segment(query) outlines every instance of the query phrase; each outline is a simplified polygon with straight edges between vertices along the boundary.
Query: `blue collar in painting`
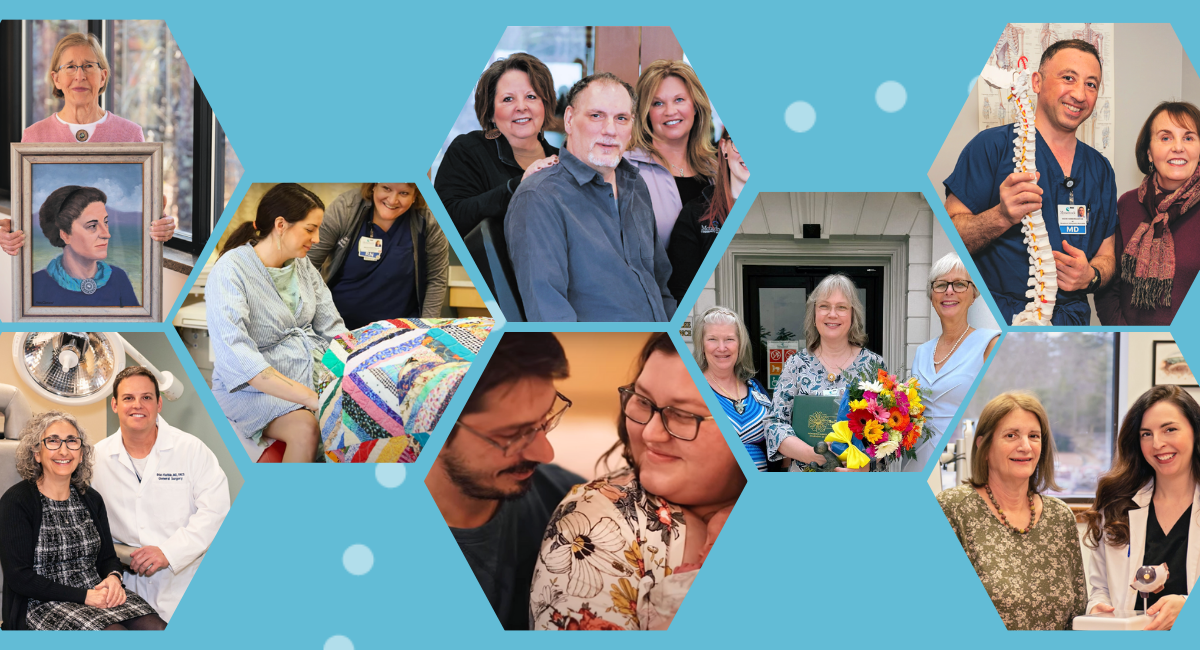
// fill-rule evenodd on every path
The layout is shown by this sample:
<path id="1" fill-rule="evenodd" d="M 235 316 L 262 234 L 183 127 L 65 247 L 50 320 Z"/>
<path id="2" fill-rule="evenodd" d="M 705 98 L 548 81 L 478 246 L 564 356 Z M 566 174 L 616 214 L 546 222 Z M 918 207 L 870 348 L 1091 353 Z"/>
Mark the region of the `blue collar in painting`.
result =
<path id="1" fill-rule="evenodd" d="M 69 275 L 62 265 L 62 255 L 58 255 L 48 264 L 46 269 L 48 273 L 60 287 L 69 291 L 80 292 L 90 295 L 105 285 L 111 276 L 111 266 L 102 261 L 97 261 L 97 272 L 93 278 L 77 279 Z"/>

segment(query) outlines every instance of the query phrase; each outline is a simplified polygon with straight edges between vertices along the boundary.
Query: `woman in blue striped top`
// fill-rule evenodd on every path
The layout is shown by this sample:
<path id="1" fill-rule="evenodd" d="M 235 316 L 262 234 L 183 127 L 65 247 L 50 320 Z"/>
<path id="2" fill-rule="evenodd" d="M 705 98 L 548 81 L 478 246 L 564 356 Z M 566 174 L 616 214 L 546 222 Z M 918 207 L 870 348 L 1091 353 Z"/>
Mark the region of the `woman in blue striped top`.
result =
<path id="1" fill-rule="evenodd" d="M 319 272 L 305 256 L 318 240 L 325 207 L 317 195 L 299 185 L 288 183 L 274 186 L 261 198 L 254 221 L 240 225 L 228 238 L 206 284 L 206 314 L 215 358 L 212 385 L 214 395 L 238 435 L 257 444 L 246 446 L 261 453 L 263 436 L 286 443 L 283 462 L 311 462 L 317 457 L 320 431 L 315 414 L 319 406 L 314 374 L 321 369 L 320 359 L 334 337 L 347 331 Z"/>
<path id="2" fill-rule="evenodd" d="M 695 359 L 715 393 L 758 470 L 764 472 L 768 470 L 764 420 L 770 411 L 771 400 L 766 391 L 754 377 L 755 372 L 747 329 L 737 313 L 722 307 L 712 307 L 703 312 L 696 322 L 693 337 Z"/>

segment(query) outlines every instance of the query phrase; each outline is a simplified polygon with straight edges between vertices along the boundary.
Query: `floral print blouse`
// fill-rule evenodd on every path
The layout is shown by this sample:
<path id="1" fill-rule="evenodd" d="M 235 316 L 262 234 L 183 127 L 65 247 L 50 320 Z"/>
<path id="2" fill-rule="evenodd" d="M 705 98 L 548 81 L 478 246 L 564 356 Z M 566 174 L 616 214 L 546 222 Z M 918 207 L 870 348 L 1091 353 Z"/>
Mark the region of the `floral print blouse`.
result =
<path id="1" fill-rule="evenodd" d="M 1084 614 L 1087 597 L 1080 542 L 1075 516 L 1067 505 L 1059 499 L 1043 496 L 1043 515 L 1026 535 L 1021 535 L 1004 526 L 990 511 L 983 497 L 971 485 L 963 485 L 939 493 L 937 499 L 1005 625 L 1010 630 L 1070 630 L 1074 617 Z"/>
<path id="2" fill-rule="evenodd" d="M 783 441 L 796 435 L 791 425 L 793 400 L 798 395 L 811 395 L 834 394 L 838 396 L 846 389 L 848 377 L 858 376 L 873 364 L 884 367 L 883 357 L 863 347 L 850 365 L 831 382 L 828 378 L 828 372 L 817 358 L 806 348 L 788 359 L 775 389 L 771 410 L 767 418 L 766 434 L 768 460 L 772 462 L 784 460 L 785 456 L 778 451 Z M 787 471 L 803 471 L 804 465 L 792 458 Z"/>
<path id="3" fill-rule="evenodd" d="M 680 571 L 686 534 L 682 509 L 643 490 L 631 470 L 627 470 L 573 488 L 554 512 L 547 527 L 533 576 L 530 600 L 532 630 L 615 630 L 666 629 L 697 571 Z"/>

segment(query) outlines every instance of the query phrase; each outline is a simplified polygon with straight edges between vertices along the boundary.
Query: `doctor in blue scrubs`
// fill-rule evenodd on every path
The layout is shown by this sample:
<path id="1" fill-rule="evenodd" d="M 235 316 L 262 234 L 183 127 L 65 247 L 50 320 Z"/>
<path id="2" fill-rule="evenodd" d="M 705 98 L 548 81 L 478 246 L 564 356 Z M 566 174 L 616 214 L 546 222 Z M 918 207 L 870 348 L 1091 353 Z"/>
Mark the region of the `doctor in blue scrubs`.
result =
<path id="1" fill-rule="evenodd" d="M 1080 40 L 1059 41 L 1045 50 L 1038 71 L 1032 75 L 1032 90 L 1037 94 L 1035 159 L 1038 173 L 1014 173 L 1013 149 L 1016 125 L 1006 125 L 979 132 L 963 150 L 952 174 L 945 181 L 947 210 L 1007 323 L 1028 304 L 1029 260 L 1019 223 L 1023 216 L 1041 208 L 1055 257 L 1059 288 L 1053 325 L 1089 325 L 1090 311 L 1086 296 L 1109 282 L 1115 273 L 1116 185 L 1113 167 L 1098 151 L 1076 139 L 1076 130 L 1093 112 L 1101 81 L 1101 62 L 1093 45 Z"/>
<path id="2" fill-rule="evenodd" d="M 400 318 L 439 317 L 446 297 L 449 268 L 447 239 L 413 183 L 364 183 L 361 188 L 341 194 L 330 205 L 321 226 L 318 243 L 308 253 L 309 260 L 318 268 L 348 329 L 357 329 L 377 320 Z"/>

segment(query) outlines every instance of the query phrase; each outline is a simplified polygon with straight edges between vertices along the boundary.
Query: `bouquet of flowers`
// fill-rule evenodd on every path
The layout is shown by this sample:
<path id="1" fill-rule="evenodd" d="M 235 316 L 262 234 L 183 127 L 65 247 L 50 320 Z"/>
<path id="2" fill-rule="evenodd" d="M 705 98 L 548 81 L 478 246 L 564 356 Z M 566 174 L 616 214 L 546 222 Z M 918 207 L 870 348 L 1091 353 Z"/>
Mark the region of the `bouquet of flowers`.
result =
<path id="1" fill-rule="evenodd" d="M 891 457 L 916 459 L 916 447 L 931 438 L 934 431 L 925 427 L 923 397 L 928 397 L 928 389 L 923 389 L 915 376 L 903 382 L 876 364 L 857 377 L 850 379 L 842 398 L 833 431 L 826 439 L 831 448 L 848 467 L 855 469 L 867 464 L 870 459 L 882 460 Z"/>

